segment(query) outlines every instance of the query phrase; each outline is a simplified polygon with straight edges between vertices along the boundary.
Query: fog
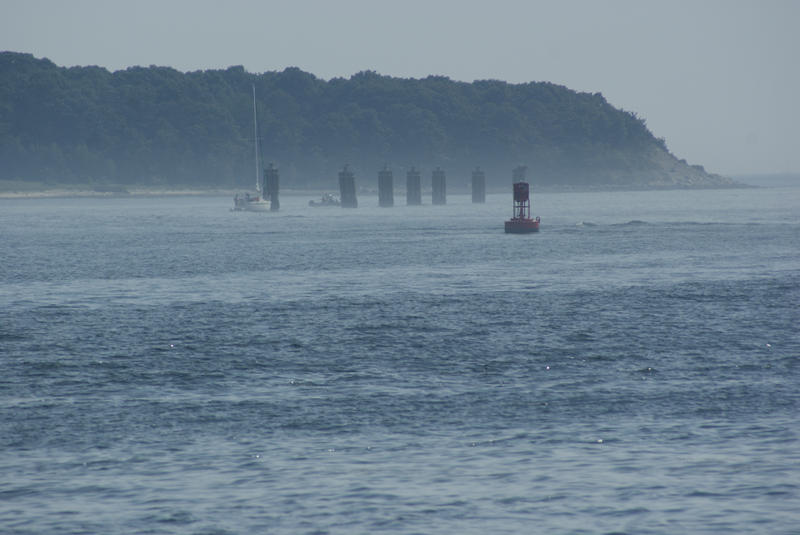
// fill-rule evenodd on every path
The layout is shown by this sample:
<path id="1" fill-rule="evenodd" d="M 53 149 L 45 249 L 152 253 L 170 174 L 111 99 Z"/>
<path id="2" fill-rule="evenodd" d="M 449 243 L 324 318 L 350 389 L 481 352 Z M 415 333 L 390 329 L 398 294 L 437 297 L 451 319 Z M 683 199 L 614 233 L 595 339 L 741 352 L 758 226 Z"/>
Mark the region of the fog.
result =
<path id="1" fill-rule="evenodd" d="M 445 0 L 433 3 L 416 0 L 394 3 L 361 0 L 281 2 L 187 0 L 124 2 L 81 0 L 69 2 L 38 0 L 3 0 L 0 4 L 0 49 L 31 53 L 62 65 L 98 65 L 114 70 L 136 65 L 165 65 L 184 71 L 241 65 L 255 73 L 295 66 L 323 78 L 347 77 L 364 69 L 402 78 L 444 75 L 457 80 L 500 79 L 515 83 L 550 81 L 579 91 L 600 92 L 616 107 L 636 112 L 675 155 L 715 173 L 731 175 L 800 172 L 800 135 L 795 127 L 800 121 L 800 108 L 795 101 L 800 91 L 800 75 L 795 56 L 800 47 L 796 26 L 800 18 L 800 3 L 788 1 L 635 1 L 631 0 L 542 2 L 500 0 L 492 3 Z"/>

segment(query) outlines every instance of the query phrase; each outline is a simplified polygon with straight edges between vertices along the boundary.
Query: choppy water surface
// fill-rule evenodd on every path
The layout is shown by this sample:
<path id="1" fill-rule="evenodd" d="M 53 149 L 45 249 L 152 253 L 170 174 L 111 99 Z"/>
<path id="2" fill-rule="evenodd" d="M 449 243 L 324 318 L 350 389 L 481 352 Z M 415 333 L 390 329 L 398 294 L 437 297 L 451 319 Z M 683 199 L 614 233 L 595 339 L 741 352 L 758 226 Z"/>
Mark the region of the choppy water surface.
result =
<path id="1" fill-rule="evenodd" d="M 486 205 L 471 205 L 467 196 L 450 195 L 446 206 L 378 208 L 375 197 L 361 196 L 359 210 L 307 207 L 308 197 L 284 197 L 279 214 L 233 213 L 230 198 L 156 198 L 0 200 L 0 531 L 4 533 L 610 533 L 795 533 L 800 522 L 800 187 L 747 190 L 552 194 L 535 195 L 534 212 L 542 217 L 542 233 L 525 236 L 504 235 L 501 224 L 510 214 L 510 195 L 492 195 Z"/>

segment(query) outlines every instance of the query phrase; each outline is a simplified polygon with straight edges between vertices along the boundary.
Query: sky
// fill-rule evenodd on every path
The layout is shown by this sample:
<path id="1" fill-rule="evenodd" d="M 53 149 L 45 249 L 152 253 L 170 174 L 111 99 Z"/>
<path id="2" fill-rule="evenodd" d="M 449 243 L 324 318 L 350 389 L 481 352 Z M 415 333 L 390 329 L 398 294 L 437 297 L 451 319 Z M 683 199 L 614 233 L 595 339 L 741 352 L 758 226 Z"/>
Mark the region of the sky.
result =
<path id="1" fill-rule="evenodd" d="M 188 71 L 244 66 L 249 72 L 279 71 L 292 65 L 326 80 L 368 70 L 395 77 L 447 76 L 455 80 L 497 79 L 515 83 L 546 81 L 584 92 L 601 92 L 612 105 L 643 117 L 655 137 L 664 138 L 671 153 L 711 172 L 730 176 L 800 172 L 800 0 L 392 0 L 219 0 L 0 0 L 0 50 L 31 53 L 62 66 L 98 65 L 113 71 L 133 66 L 160 65 Z"/>

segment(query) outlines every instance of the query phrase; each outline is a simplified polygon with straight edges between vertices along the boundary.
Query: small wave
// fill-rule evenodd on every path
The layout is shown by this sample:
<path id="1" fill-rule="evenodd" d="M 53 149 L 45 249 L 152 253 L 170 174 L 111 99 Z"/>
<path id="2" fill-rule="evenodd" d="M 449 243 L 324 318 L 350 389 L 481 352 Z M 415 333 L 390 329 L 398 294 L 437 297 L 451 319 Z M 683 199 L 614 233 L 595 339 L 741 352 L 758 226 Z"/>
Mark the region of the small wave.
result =
<path id="1" fill-rule="evenodd" d="M 22 335 L 23 334 L 12 333 L 0 332 L 0 341 L 21 341 L 26 339 L 26 336 Z"/>

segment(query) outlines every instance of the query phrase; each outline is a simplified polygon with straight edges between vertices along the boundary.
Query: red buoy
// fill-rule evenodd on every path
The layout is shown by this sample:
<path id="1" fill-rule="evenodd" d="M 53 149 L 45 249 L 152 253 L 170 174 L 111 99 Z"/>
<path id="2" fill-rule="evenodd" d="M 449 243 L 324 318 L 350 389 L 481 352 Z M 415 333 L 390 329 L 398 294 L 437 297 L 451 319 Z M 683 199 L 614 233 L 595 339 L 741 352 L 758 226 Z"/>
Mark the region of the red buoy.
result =
<path id="1" fill-rule="evenodd" d="M 513 217 L 505 222 L 505 233 L 530 233 L 539 231 L 540 218 L 531 219 L 530 212 L 529 183 L 525 182 L 515 182 L 513 185 L 514 203 L 513 208 Z"/>

